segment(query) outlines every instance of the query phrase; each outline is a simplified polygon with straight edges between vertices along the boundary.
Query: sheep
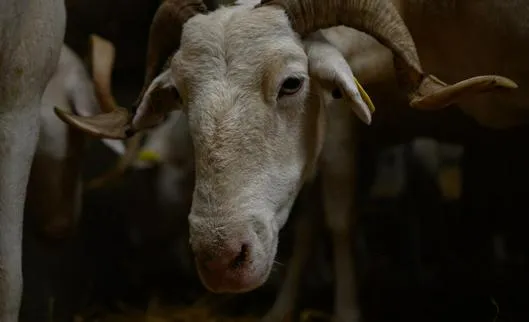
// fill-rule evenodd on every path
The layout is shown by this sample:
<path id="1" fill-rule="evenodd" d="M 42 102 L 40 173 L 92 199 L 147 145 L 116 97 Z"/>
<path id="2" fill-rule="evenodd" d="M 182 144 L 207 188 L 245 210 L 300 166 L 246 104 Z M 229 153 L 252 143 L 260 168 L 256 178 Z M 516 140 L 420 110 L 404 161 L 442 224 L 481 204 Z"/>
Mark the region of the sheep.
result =
<path id="1" fill-rule="evenodd" d="M 528 81 L 524 59 L 529 54 L 527 46 L 527 28 L 519 17 L 524 17 L 529 9 L 525 3 L 518 1 L 507 3 L 493 0 L 476 2 L 436 1 L 438 2 L 400 0 L 393 2 L 408 27 L 417 47 L 418 54 L 425 70 L 433 73 L 450 82 L 454 82 L 476 74 L 493 72 L 502 74 L 514 80 L 522 89 L 527 89 Z M 395 99 L 392 108 L 379 108 L 374 121 L 380 129 L 377 133 L 378 138 L 390 135 L 387 130 L 389 121 L 394 127 L 394 132 L 400 136 L 408 134 L 424 134 L 437 139 L 448 139 L 455 143 L 463 143 L 478 137 L 480 132 L 486 129 L 504 129 L 528 123 L 527 107 L 529 102 L 526 90 L 518 90 L 510 93 L 495 92 L 485 93 L 457 101 L 458 110 L 451 112 L 463 112 L 448 115 L 449 109 L 440 112 L 446 116 L 436 118 L 437 126 L 428 126 L 432 122 L 412 123 L 405 116 L 407 111 L 405 102 Z M 330 42 L 346 57 L 353 72 L 367 89 L 369 85 L 388 84 L 394 87 L 394 72 L 391 52 L 373 38 L 356 30 L 341 26 L 324 30 L 322 34 Z M 372 98 L 377 101 L 378 92 L 370 91 Z M 385 97 L 384 101 L 390 102 L 391 98 Z M 479 126 L 472 123 L 470 119 L 474 120 Z M 396 114 L 397 109 L 404 113 Z M 365 135 L 373 134 L 366 130 Z M 388 90 L 382 93 L 387 96 Z"/>
<path id="2" fill-rule="evenodd" d="M 208 14 L 200 1 L 166 1 L 159 9 L 151 26 L 145 82 L 133 117 L 122 108 L 93 118 L 80 117 L 56 109 L 58 116 L 67 123 L 95 136 L 122 139 L 163 122 L 170 110 L 181 109 L 186 116 L 194 150 L 195 184 L 190 215 L 190 241 L 201 282 L 212 292 L 225 293 L 247 292 L 261 286 L 269 276 L 277 248 L 278 231 L 284 226 L 293 203 L 303 184 L 312 180 L 318 170 L 322 178 L 327 227 L 332 231 L 337 279 L 336 315 L 339 320 L 348 321 L 358 319 L 360 313 L 350 304 L 355 302 L 353 269 L 348 240 L 351 219 L 349 213 L 354 205 L 352 183 L 355 173 L 351 165 L 354 155 L 351 117 L 354 112 L 364 123 L 370 123 L 372 108 L 343 56 L 316 31 L 341 24 L 366 32 L 390 49 L 395 57 L 395 69 L 399 83 L 408 95 L 409 103 L 413 108 L 429 110 L 442 108 L 481 91 L 494 91 L 518 86 L 512 81 L 499 76 L 478 76 L 450 86 L 423 71 L 412 39 L 394 6 L 386 1 L 263 1 L 258 5 L 248 4 L 221 8 Z M 173 31 L 170 35 L 163 31 L 169 28 Z"/>
<path id="3" fill-rule="evenodd" d="M 456 3 L 452 1 L 441 1 L 437 2 L 400 0 L 393 3 L 401 15 L 417 45 L 418 53 L 424 68 L 449 81 L 454 82 L 479 73 L 500 72 L 512 79 L 522 88 L 526 87 L 527 81 L 523 59 L 527 56 L 526 35 L 527 28 L 518 19 L 528 7 L 520 2 L 506 4 L 498 1 L 488 1 L 480 3 Z M 448 131 L 457 133 L 448 137 L 455 143 L 465 143 L 471 136 L 479 137 L 475 133 L 482 130 L 458 114 L 447 114 L 448 110 L 442 111 L 447 117 L 438 117 L 437 121 L 443 131 L 428 130 L 429 119 L 419 127 L 404 116 L 407 112 L 405 102 L 396 97 L 398 93 L 390 93 L 396 89 L 392 53 L 374 38 L 357 30 L 341 26 L 320 31 L 325 39 L 338 49 L 347 60 L 353 72 L 364 86 L 384 84 L 392 86 L 381 93 L 370 91 L 371 95 L 376 102 L 379 95 L 394 95 L 394 99 L 385 97 L 384 102 L 394 102 L 378 109 L 374 121 L 380 129 L 377 137 L 392 135 L 385 131 L 388 121 L 392 121 L 401 138 L 392 138 L 393 142 L 412 135 L 425 134 L 435 138 L 446 139 Z M 476 121 L 480 126 L 491 129 L 503 129 L 527 123 L 527 91 L 519 91 L 504 93 L 498 91 L 470 97 L 458 101 L 457 106 L 462 112 Z M 431 160 L 424 160 L 430 171 L 434 172 L 439 165 L 431 164 Z M 369 130 L 362 134 L 371 134 Z M 447 198 L 456 197 L 447 194 Z M 395 113 L 400 109 L 402 113 Z"/>
<path id="4" fill-rule="evenodd" d="M 523 1 L 504 2 L 491 0 L 478 2 L 439 1 L 435 2 L 423 1 L 393 0 L 394 4 L 408 27 L 417 47 L 419 57 L 425 69 L 450 82 L 454 82 L 476 74 L 493 72 L 502 74 L 512 79 L 519 85 L 521 90 L 507 93 L 497 92 L 483 93 L 458 101 L 457 109 L 444 109 L 433 119 L 412 123 L 410 118 L 405 117 L 408 111 L 403 100 L 388 98 L 388 94 L 395 96 L 394 72 L 391 52 L 372 37 L 356 30 L 342 26 L 321 30 L 324 37 L 336 47 L 347 59 L 351 68 L 362 84 L 379 86 L 380 83 L 391 87 L 380 93 L 369 91 L 375 102 L 380 95 L 385 95 L 384 102 L 393 101 L 393 108 L 378 108 L 374 123 L 378 129 L 377 138 L 386 137 L 395 134 L 391 141 L 400 140 L 403 136 L 407 137 L 420 134 L 445 141 L 459 144 L 479 139 L 481 133 L 487 130 L 501 130 L 527 124 L 529 98 L 526 91 L 529 80 L 526 71 L 525 57 L 529 54 L 527 43 L 528 28 L 522 19 L 528 13 L 529 7 Z M 387 133 L 388 123 L 393 127 L 393 133 Z M 447 195 L 447 199 L 458 196 Z M 364 134 L 371 135 L 368 130 Z M 440 165 L 432 165 L 434 169 Z"/>
<path id="5" fill-rule="evenodd" d="M 39 130 L 39 111 L 40 101 L 46 86 L 54 71 L 58 62 L 65 29 L 65 14 L 64 1 L 60 0 L 43 1 L 31 0 L 7 0 L 0 3 L 0 89 L 0 224 L 0 322 L 17 322 L 20 305 L 22 288 L 21 256 L 23 215 L 27 183 L 29 179 L 31 164 L 37 143 Z"/>
<path id="6" fill-rule="evenodd" d="M 89 75 L 81 60 L 66 44 L 62 46 L 58 65 L 44 92 L 40 110 L 41 124 L 39 137 L 30 175 L 27 191 L 26 208 L 31 217 L 35 217 L 38 227 L 47 237 L 56 238 L 61 238 L 72 233 L 81 209 L 83 186 L 81 172 L 86 144 L 86 139 L 83 133 L 71 128 L 57 118 L 53 111 L 54 106 L 60 106 L 81 115 L 89 116 L 101 113 L 100 106 Z M 107 46 L 103 39 L 96 36 L 92 37 L 92 57 L 94 70 L 96 79 L 102 73 L 107 73 L 105 60 L 113 57 L 112 48 Z M 119 154 L 124 154 L 126 149 L 122 141 L 103 139 L 104 143 Z"/>

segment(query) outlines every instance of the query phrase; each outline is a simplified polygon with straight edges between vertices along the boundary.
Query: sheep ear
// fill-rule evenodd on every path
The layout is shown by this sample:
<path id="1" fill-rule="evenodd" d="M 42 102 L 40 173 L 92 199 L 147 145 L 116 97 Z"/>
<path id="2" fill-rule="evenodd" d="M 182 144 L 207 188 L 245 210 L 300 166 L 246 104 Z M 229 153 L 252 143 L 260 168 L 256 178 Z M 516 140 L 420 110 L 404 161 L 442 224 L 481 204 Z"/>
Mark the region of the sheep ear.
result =
<path id="1" fill-rule="evenodd" d="M 166 69 L 152 81 L 139 102 L 135 115 L 132 122 L 132 126 L 136 130 L 146 129 L 154 127 L 164 122 L 171 111 L 181 109 L 182 105 L 182 101 L 180 95 L 173 82 L 170 69 Z"/>
<path id="2" fill-rule="evenodd" d="M 367 106 L 371 114 L 375 112 L 375 107 L 371 99 L 365 90 L 354 75 L 352 73 L 349 75 L 344 74 L 341 78 L 338 74 L 333 84 L 337 87 L 332 90 L 333 99 L 340 99 L 344 97 L 344 96 L 355 104 L 359 105 L 363 103 Z M 351 77 L 354 83 L 354 85 L 351 81 Z"/>
<path id="3" fill-rule="evenodd" d="M 321 34 L 317 33 L 310 36 L 305 39 L 305 47 L 309 61 L 309 71 L 312 77 L 316 78 L 321 85 L 326 89 L 332 91 L 334 99 L 343 98 L 347 100 L 355 113 L 364 123 L 371 124 L 371 115 L 375 109 L 373 104 L 366 92 L 360 85 L 354 76 L 349 65 L 340 52 L 333 46 L 325 40 Z"/>

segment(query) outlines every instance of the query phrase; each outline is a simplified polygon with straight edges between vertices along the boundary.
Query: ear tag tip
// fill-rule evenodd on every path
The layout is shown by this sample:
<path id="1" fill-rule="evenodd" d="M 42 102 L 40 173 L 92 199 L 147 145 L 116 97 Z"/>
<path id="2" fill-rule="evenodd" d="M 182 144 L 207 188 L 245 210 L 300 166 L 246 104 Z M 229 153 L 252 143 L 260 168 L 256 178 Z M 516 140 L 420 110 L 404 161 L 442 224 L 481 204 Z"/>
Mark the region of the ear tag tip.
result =
<path id="1" fill-rule="evenodd" d="M 357 79 L 354 77 L 355 84 L 357 85 L 359 91 L 362 98 L 368 107 L 372 114 L 373 113 L 375 112 L 375 107 L 372 101 L 367 93 L 363 88 Z"/>
<path id="2" fill-rule="evenodd" d="M 138 158 L 140 161 L 153 162 L 159 162 L 161 159 L 160 155 L 156 152 L 149 150 L 144 150 L 139 153 Z"/>
<path id="3" fill-rule="evenodd" d="M 64 113 L 68 113 L 68 110 L 66 109 L 61 108 L 55 105 L 54 106 L 54 112 L 57 114 Z"/>

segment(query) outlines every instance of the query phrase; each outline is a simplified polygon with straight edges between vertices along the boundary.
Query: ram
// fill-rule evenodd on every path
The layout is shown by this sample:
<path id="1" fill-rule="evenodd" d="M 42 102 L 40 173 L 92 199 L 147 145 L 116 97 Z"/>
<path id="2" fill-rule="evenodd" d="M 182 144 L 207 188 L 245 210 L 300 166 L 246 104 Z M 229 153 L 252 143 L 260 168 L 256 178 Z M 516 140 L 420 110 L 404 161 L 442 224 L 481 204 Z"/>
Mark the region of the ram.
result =
<path id="1" fill-rule="evenodd" d="M 372 122 L 369 100 L 363 93 L 343 56 L 316 31 L 343 24 L 373 36 L 393 52 L 397 77 L 413 108 L 430 110 L 442 108 L 480 92 L 517 87 L 511 80 L 498 76 L 476 76 L 450 86 L 423 71 L 413 41 L 396 8 L 387 1 L 264 1 L 258 5 L 248 4 L 221 8 L 208 14 L 200 1 L 172 1 L 163 3 L 154 18 L 150 33 L 146 79 L 133 117 L 123 108 L 91 118 L 77 116 L 57 110 L 57 114 L 66 122 L 98 137 L 123 138 L 163 122 L 170 110 L 180 109 L 185 113 L 194 150 L 195 183 L 189 220 L 191 245 L 202 282 L 210 291 L 238 293 L 250 291 L 262 285 L 270 274 L 277 248 L 279 230 L 283 227 L 301 187 L 319 171 L 323 179 L 324 200 L 327 223 L 333 235 L 337 279 L 342 282 L 337 284 L 336 314 L 340 320 L 351 321 L 359 315 L 354 308 L 354 283 L 348 242 L 350 213 L 353 203 L 352 181 L 354 177 L 351 120 L 353 113 L 366 123 Z"/>

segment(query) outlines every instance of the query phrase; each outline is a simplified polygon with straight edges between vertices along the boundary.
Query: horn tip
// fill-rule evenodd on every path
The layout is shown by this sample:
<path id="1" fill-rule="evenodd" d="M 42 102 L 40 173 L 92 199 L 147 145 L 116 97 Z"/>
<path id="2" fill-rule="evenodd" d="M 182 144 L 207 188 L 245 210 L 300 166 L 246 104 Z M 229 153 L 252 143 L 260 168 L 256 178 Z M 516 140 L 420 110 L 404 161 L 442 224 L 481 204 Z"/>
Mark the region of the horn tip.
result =
<path id="1" fill-rule="evenodd" d="M 72 113 L 66 110 L 60 108 L 56 106 L 54 106 L 54 112 L 57 116 L 63 120 L 64 120 L 63 118 L 69 115 L 73 115 Z"/>
<path id="2" fill-rule="evenodd" d="M 513 89 L 518 89 L 519 87 L 519 85 L 514 81 L 508 78 L 504 77 L 500 77 L 499 81 L 499 85 L 506 88 Z"/>
<path id="3" fill-rule="evenodd" d="M 446 107 L 448 104 L 433 103 L 431 100 L 425 99 L 426 98 L 422 96 L 420 97 L 416 97 L 411 99 L 409 103 L 410 107 L 414 109 L 421 110 L 429 111 L 434 110 L 438 110 Z"/>
<path id="4" fill-rule="evenodd" d="M 487 76 L 479 76 L 469 79 L 472 80 L 483 80 L 483 83 L 486 84 L 488 80 L 488 86 L 490 87 L 497 88 L 512 89 L 516 89 L 520 86 L 514 81 L 506 77 L 497 75 L 489 75 Z"/>

